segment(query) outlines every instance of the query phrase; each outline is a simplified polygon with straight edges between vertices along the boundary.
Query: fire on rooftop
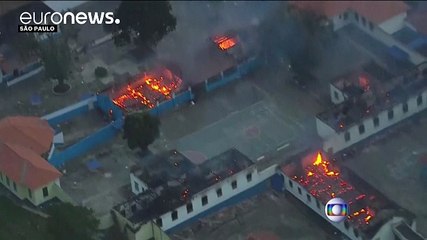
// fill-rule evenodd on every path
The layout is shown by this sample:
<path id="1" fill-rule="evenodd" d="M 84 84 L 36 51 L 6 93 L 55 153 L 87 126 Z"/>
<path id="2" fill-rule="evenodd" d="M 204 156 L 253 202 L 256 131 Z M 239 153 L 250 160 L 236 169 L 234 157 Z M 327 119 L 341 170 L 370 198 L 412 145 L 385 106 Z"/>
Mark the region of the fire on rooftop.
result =
<path id="1" fill-rule="evenodd" d="M 232 37 L 226 36 L 218 36 L 213 38 L 214 43 L 217 44 L 218 48 L 219 48 L 224 51 L 226 51 L 230 49 L 236 45 L 237 43 L 237 39 Z"/>
<path id="2" fill-rule="evenodd" d="M 138 77 L 136 81 L 121 89 L 117 95 L 113 96 L 113 102 L 122 109 L 127 110 L 139 109 L 144 106 L 151 108 L 155 107 L 156 102 L 160 102 L 164 100 L 172 98 L 172 93 L 178 91 L 182 84 L 182 79 L 172 73 L 172 71 L 164 67 L 162 67 L 146 73 Z"/>
<path id="3" fill-rule="evenodd" d="M 350 212 L 347 220 L 362 230 L 367 227 L 375 216 L 376 212 L 373 208 L 367 205 L 367 203 L 375 199 L 375 196 L 368 196 L 357 191 L 354 186 L 344 180 L 340 175 L 339 169 L 334 167 L 324 158 L 319 151 L 315 157 L 315 161 L 311 162 L 304 167 L 304 176 L 294 176 L 293 179 L 299 182 L 303 186 L 315 197 L 320 201 L 324 203 L 328 202 L 331 199 L 337 197 L 344 199 L 349 205 Z"/>

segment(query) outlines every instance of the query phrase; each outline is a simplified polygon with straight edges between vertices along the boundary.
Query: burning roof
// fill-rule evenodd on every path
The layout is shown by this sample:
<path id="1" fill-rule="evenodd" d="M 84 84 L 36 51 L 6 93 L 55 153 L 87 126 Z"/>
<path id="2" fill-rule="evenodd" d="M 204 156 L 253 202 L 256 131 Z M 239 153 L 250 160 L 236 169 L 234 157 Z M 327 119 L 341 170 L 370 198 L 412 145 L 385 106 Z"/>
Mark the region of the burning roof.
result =
<path id="1" fill-rule="evenodd" d="M 213 38 L 213 42 L 217 45 L 219 49 L 226 51 L 234 47 L 237 43 L 237 38 L 228 36 L 217 36 Z"/>
<path id="2" fill-rule="evenodd" d="M 311 162 L 304 167 L 304 176 L 294 176 L 293 179 L 299 182 L 303 186 L 315 197 L 322 202 L 325 203 L 331 199 L 337 197 L 344 199 L 349 205 L 350 213 L 348 217 L 348 221 L 358 228 L 363 230 L 366 226 L 370 224 L 376 214 L 376 211 L 369 203 L 377 197 L 373 196 L 367 196 L 367 194 L 361 193 L 352 185 L 344 180 L 341 176 L 339 169 L 331 165 L 330 162 L 325 159 L 320 152 L 318 152 L 314 162 Z"/>
<path id="3" fill-rule="evenodd" d="M 128 85 L 119 91 L 119 95 L 113 96 L 113 101 L 115 104 L 123 109 L 128 110 L 136 108 L 138 109 L 144 106 L 151 108 L 155 107 L 156 102 L 160 102 L 164 100 L 172 98 L 172 93 L 178 91 L 182 84 L 182 79 L 172 73 L 172 71 L 164 67 L 162 67 L 146 73 L 138 77 L 136 81 Z"/>

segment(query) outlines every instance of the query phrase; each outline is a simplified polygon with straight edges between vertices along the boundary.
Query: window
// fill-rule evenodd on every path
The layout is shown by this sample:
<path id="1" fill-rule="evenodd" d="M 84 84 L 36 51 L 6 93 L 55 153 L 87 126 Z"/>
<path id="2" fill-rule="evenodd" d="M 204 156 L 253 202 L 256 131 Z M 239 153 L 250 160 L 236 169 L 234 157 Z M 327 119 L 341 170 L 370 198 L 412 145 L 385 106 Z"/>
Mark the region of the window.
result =
<path id="1" fill-rule="evenodd" d="M 137 192 L 139 192 L 140 191 L 139 186 L 139 185 L 135 180 L 134 185 L 134 187 Z"/>
<path id="2" fill-rule="evenodd" d="M 15 192 L 17 191 L 17 187 L 15 182 L 13 182 L 13 188 Z"/>
<path id="3" fill-rule="evenodd" d="M 362 134 L 365 132 L 365 128 L 363 124 L 362 124 L 360 125 L 359 126 L 359 133 Z"/>
<path id="4" fill-rule="evenodd" d="M 316 205 L 319 210 L 320 208 L 320 203 L 316 198 Z"/>
<path id="5" fill-rule="evenodd" d="M 220 188 L 216 190 L 217 196 L 217 197 L 221 197 L 222 195 L 222 189 Z"/>
<path id="6" fill-rule="evenodd" d="M 388 118 L 389 120 L 393 119 L 394 115 L 394 111 L 393 110 L 389 110 L 388 113 Z"/>
<path id="7" fill-rule="evenodd" d="M 246 176 L 247 182 L 251 182 L 252 180 L 252 173 L 248 173 Z"/>
<path id="8" fill-rule="evenodd" d="M 6 182 L 9 187 L 10 185 L 10 181 L 8 177 L 6 175 Z"/>
<path id="9" fill-rule="evenodd" d="M 372 32 L 374 30 L 374 26 L 372 22 L 369 22 L 369 27 Z"/>
<path id="10" fill-rule="evenodd" d="M 366 20 L 363 16 L 362 18 L 362 22 L 363 26 L 366 26 Z"/>
<path id="11" fill-rule="evenodd" d="M 233 180 L 231 184 L 232 188 L 232 189 L 236 189 L 237 187 L 237 182 L 235 179 L 234 182 Z"/>
<path id="12" fill-rule="evenodd" d="M 43 191 L 43 197 L 47 197 L 48 195 L 48 188 L 46 187 L 44 187 L 42 191 Z"/>
<path id="13" fill-rule="evenodd" d="M 163 225 L 162 220 L 163 219 L 159 218 L 157 219 L 156 220 L 156 224 L 160 227 L 162 227 L 162 223 Z"/>
<path id="14" fill-rule="evenodd" d="M 201 198 L 202 206 L 206 206 L 204 205 L 208 204 L 208 197 L 206 196 L 204 196 Z"/>
<path id="15" fill-rule="evenodd" d="M 408 104 L 407 103 L 403 103 L 402 105 L 402 109 L 403 113 L 409 112 L 408 111 Z"/>
<path id="16" fill-rule="evenodd" d="M 347 20 L 348 16 L 348 13 L 346 12 L 343 14 L 344 20 Z"/>
<path id="17" fill-rule="evenodd" d="M 31 189 L 28 189 L 28 196 L 31 200 L 32 198 L 32 193 Z"/>
<path id="18" fill-rule="evenodd" d="M 301 189 L 302 188 L 298 187 L 298 193 L 301 195 L 302 194 Z"/>
<path id="19" fill-rule="evenodd" d="M 308 194 L 306 194 L 307 201 L 310 202 L 311 202 L 311 196 Z"/>
<path id="20" fill-rule="evenodd" d="M 344 135 L 345 140 L 346 142 L 350 141 L 350 133 L 348 132 L 347 131 Z"/>
<path id="21" fill-rule="evenodd" d="M 373 120 L 374 127 L 378 127 L 379 125 L 379 118 L 378 117 L 374 117 Z"/>
<path id="22" fill-rule="evenodd" d="M 293 188 L 293 183 L 290 179 L 288 182 L 290 187 Z"/>
<path id="23" fill-rule="evenodd" d="M 193 206 L 191 202 L 186 205 L 187 213 L 191 213 L 193 210 Z"/>
<path id="24" fill-rule="evenodd" d="M 417 97 L 417 106 L 420 106 L 422 104 L 423 100 L 421 95 Z"/>
<path id="25" fill-rule="evenodd" d="M 171 215 L 172 221 L 175 221 L 178 217 L 178 213 L 176 210 L 172 212 Z"/>
<path id="26" fill-rule="evenodd" d="M 339 100 L 339 96 L 337 91 L 334 91 L 334 96 L 336 100 Z"/>
<path id="27" fill-rule="evenodd" d="M 358 22 L 359 20 L 359 16 L 355 11 L 354 16 L 356 21 Z"/>

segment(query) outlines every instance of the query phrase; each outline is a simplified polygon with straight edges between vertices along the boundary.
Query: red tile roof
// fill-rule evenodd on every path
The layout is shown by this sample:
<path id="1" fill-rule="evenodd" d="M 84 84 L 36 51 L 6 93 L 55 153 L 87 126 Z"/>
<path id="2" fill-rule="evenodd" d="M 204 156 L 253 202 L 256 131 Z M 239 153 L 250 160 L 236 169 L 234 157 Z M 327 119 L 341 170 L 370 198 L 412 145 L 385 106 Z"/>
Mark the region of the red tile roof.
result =
<path id="1" fill-rule="evenodd" d="M 10 143 L 17 145 L 24 146 L 32 150 L 39 155 L 43 154 L 49 151 L 51 147 L 53 139 L 54 134 L 54 130 L 49 126 L 48 122 L 37 117 L 27 117 L 17 116 L 15 117 L 8 117 L 0 120 L 0 141 Z"/>
<path id="2" fill-rule="evenodd" d="M 396 15 L 406 12 L 409 8 L 403 1 L 291 1 L 288 3 L 300 9 L 311 10 L 325 16 L 330 17 L 336 16 L 350 9 L 355 11 L 362 16 L 366 18 L 376 24 L 380 24 Z"/>
<path id="3" fill-rule="evenodd" d="M 40 188 L 57 179 L 61 176 L 61 173 L 40 156 L 28 148 L 10 143 L 0 143 L 0 170 L 16 183 L 26 186 L 33 190 Z"/>

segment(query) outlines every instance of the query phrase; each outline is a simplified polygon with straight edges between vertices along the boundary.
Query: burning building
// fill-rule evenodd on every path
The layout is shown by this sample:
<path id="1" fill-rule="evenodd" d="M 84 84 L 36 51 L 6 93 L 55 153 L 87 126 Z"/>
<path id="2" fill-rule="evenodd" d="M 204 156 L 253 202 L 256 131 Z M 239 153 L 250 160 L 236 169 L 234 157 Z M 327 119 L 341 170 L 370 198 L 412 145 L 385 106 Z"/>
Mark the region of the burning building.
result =
<path id="1" fill-rule="evenodd" d="M 340 169 L 327 160 L 323 153 L 319 152 L 314 154 L 308 154 L 304 153 L 294 157 L 290 163 L 283 165 L 281 169 L 283 176 L 285 189 L 298 199 L 303 202 L 322 217 L 327 220 L 324 208 L 329 200 L 333 198 L 340 198 L 347 202 L 349 206 L 349 212 L 346 220 L 338 223 L 330 222 L 334 227 L 338 229 L 350 239 L 424 239 L 415 232 L 415 215 L 404 209 L 403 209 L 393 202 L 389 200 L 359 177 L 348 169 Z M 401 233 L 398 228 L 405 228 L 405 234 Z M 419 238 L 412 238 L 416 236 Z"/>
<path id="2" fill-rule="evenodd" d="M 134 81 L 121 88 L 116 94 L 112 93 L 112 98 L 114 103 L 121 108 L 127 111 L 138 110 L 145 107 L 150 108 L 155 107 L 157 103 L 171 98 L 173 93 L 177 92 L 181 89 L 182 83 L 182 79 L 173 73 L 172 71 L 165 67 L 160 67 L 158 68 L 135 77 Z"/>
<path id="3" fill-rule="evenodd" d="M 229 33 L 225 34 L 217 34 L 212 37 L 211 36 L 211 40 L 216 49 L 220 51 L 228 54 L 238 61 L 239 61 L 245 58 L 244 53 L 244 42 L 237 33 Z"/>
<path id="4" fill-rule="evenodd" d="M 147 225 L 155 225 L 167 233 L 176 231 L 182 224 L 194 222 L 202 216 L 214 212 L 221 204 L 222 208 L 229 199 L 242 195 L 254 194 L 266 187 L 265 181 L 275 173 L 276 166 L 261 170 L 258 170 L 251 160 L 235 149 L 231 149 L 197 165 L 177 151 L 173 150 L 144 159 L 144 162 L 131 168 L 131 183 L 134 194 L 129 200 L 114 207 L 113 211 L 122 227 L 127 229 L 129 239 L 139 239 L 135 237 L 145 231 Z"/>
<path id="5" fill-rule="evenodd" d="M 324 141 L 323 150 L 332 153 L 338 152 L 375 134 L 427 108 L 427 63 L 424 63 L 410 69 L 399 75 L 395 75 L 374 63 L 369 63 L 357 71 L 341 76 L 332 82 L 330 86 L 331 94 L 331 100 L 335 105 L 323 112 L 317 114 L 316 119 L 317 132 Z"/>

